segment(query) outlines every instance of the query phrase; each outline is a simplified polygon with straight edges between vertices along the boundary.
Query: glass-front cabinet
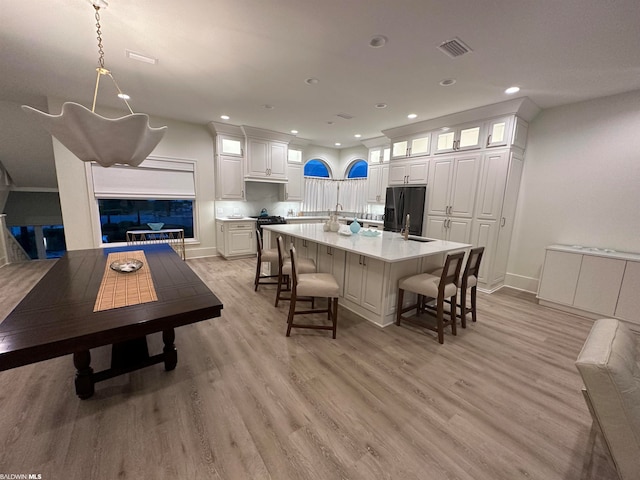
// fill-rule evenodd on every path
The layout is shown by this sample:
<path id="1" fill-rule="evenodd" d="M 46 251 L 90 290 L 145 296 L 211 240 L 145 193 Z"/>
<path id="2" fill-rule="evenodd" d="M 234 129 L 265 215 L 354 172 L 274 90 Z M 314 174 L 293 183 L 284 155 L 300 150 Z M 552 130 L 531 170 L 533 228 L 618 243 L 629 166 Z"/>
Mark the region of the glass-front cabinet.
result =
<path id="1" fill-rule="evenodd" d="M 218 155 L 225 155 L 242 157 L 244 153 L 243 147 L 244 139 L 240 137 L 229 136 L 224 134 L 218 134 L 218 149 L 219 147 Z"/>
<path id="2" fill-rule="evenodd" d="M 425 133 L 413 136 L 396 140 L 392 144 L 391 158 L 396 159 L 428 155 L 430 154 L 431 133 L 423 134 Z"/>
<path id="3" fill-rule="evenodd" d="M 391 147 L 387 146 L 381 146 L 379 147 L 374 147 L 369 150 L 369 164 L 389 163 L 391 154 Z"/>
<path id="4" fill-rule="evenodd" d="M 510 142 L 510 137 L 512 118 L 514 117 L 503 117 L 501 118 L 493 119 L 488 122 L 486 147 L 490 147 L 507 146 Z"/>
<path id="5" fill-rule="evenodd" d="M 482 123 L 472 123 L 453 128 L 443 127 L 440 132 L 435 134 L 435 140 L 434 153 L 438 154 L 443 153 L 447 153 L 467 150 L 478 149 L 482 147 L 483 140 L 482 133 Z"/>

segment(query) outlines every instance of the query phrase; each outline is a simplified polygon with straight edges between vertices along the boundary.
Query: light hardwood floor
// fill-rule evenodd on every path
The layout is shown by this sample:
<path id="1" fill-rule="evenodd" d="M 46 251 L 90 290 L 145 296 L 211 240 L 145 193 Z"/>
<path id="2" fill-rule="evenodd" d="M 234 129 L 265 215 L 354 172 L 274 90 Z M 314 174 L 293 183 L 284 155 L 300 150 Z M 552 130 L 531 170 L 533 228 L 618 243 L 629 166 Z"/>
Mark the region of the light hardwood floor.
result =
<path id="1" fill-rule="evenodd" d="M 41 473 L 43 479 L 327 479 L 608 480 L 616 479 L 599 435 L 591 435 L 591 421 L 580 392 L 582 383 L 573 364 L 593 321 L 536 305 L 534 296 L 505 289 L 492 295 L 479 294 L 477 322 L 453 337 L 447 332 L 444 345 L 437 344 L 435 334 L 409 322 L 381 329 L 340 308 L 337 340 L 331 340 L 329 331 L 293 330 L 291 338 L 285 338 L 287 304 L 273 308 L 274 286 L 261 286 L 259 292 L 253 292 L 254 259 L 227 261 L 217 257 L 187 261 L 225 304 L 221 318 L 177 329 L 178 367 L 166 373 L 160 364 L 97 384 L 95 396 L 83 402 L 74 395 L 74 367 L 69 356 L 0 373 L 0 473 Z M 53 263 L 46 261 L 0 267 L 0 319 L 4 318 Z M 92 352 L 95 368 L 108 365 L 108 348 Z M 161 339 L 151 338 L 152 349 L 161 350 Z"/>

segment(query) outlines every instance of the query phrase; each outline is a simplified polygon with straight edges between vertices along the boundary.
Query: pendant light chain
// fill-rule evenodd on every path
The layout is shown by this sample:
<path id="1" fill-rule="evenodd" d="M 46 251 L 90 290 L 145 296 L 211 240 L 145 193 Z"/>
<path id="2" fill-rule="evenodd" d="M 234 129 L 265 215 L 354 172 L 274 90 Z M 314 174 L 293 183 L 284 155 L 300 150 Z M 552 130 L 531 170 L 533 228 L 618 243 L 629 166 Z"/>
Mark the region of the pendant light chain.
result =
<path id="1" fill-rule="evenodd" d="M 98 60 L 99 66 L 97 69 L 97 76 L 92 108 L 92 112 L 95 112 L 95 108 L 101 75 L 108 75 L 113 82 L 120 97 L 125 103 L 131 114 L 134 113 L 120 88 L 109 70 L 104 67 L 104 53 L 101 34 L 100 14 L 99 13 L 100 7 L 94 4 L 96 24 L 96 29 L 98 45 L 98 50 L 99 56 Z"/>
<path id="2" fill-rule="evenodd" d="M 94 4 L 95 13 L 97 38 L 98 42 L 98 48 L 99 58 L 98 60 L 100 67 L 104 69 L 104 53 L 103 49 L 101 33 L 100 16 L 99 11 L 100 7 L 95 5 Z"/>

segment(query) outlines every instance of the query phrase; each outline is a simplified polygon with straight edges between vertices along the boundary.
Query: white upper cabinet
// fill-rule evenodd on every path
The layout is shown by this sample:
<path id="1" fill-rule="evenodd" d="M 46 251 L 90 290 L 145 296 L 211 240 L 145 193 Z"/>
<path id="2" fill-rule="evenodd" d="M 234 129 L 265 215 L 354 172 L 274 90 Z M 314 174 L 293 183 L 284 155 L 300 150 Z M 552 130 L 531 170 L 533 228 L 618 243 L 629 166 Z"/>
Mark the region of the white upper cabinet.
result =
<path id="1" fill-rule="evenodd" d="M 422 158 L 413 160 L 397 161 L 391 162 L 389 168 L 388 185 L 424 184 L 427 184 L 429 168 L 429 159 Z"/>
<path id="2" fill-rule="evenodd" d="M 240 137 L 236 137 L 223 134 L 218 134 L 217 142 L 218 144 L 218 154 L 230 156 L 243 157 L 244 153 L 244 139 Z"/>
<path id="3" fill-rule="evenodd" d="M 286 181 L 287 177 L 287 172 L 286 168 L 287 162 L 287 147 L 286 143 L 256 138 L 247 138 L 247 169 L 246 176 L 267 181 Z"/>
<path id="4" fill-rule="evenodd" d="M 491 147 L 506 146 L 510 144 L 512 128 L 512 123 L 513 117 L 509 116 L 490 120 L 487 124 L 487 136 L 486 147 L 489 148 Z"/>
<path id="5" fill-rule="evenodd" d="M 474 205 L 480 159 L 480 155 L 465 155 L 461 156 L 432 159 L 433 164 L 430 169 L 428 185 L 429 198 L 428 203 L 428 215 L 467 217 L 472 217 Z"/>
<path id="6" fill-rule="evenodd" d="M 387 163 L 390 161 L 391 151 L 391 147 L 387 146 L 382 146 L 380 147 L 376 147 L 369 150 L 369 163 L 370 165 L 382 163 Z"/>
<path id="7" fill-rule="evenodd" d="M 287 164 L 288 174 L 287 173 L 288 182 L 284 186 L 284 194 L 282 200 L 285 201 L 303 201 L 303 166 L 296 164 Z"/>
<path id="8" fill-rule="evenodd" d="M 435 138 L 434 153 L 438 154 L 465 150 L 478 149 L 482 147 L 482 123 L 472 123 L 448 129 L 435 134 Z"/>
<path id="9" fill-rule="evenodd" d="M 389 164 L 373 164 L 368 167 L 367 190 L 367 203 L 385 203 L 385 199 L 386 189 L 389 183 Z"/>
<path id="10" fill-rule="evenodd" d="M 414 157 L 418 156 L 429 155 L 431 144 L 431 133 L 415 135 L 407 138 L 398 139 L 392 143 L 391 158 L 398 159 L 409 157 Z"/>
<path id="11" fill-rule="evenodd" d="M 220 199 L 237 200 L 244 200 L 245 195 L 244 188 L 243 159 L 230 155 L 218 155 L 216 166 L 216 198 Z"/>

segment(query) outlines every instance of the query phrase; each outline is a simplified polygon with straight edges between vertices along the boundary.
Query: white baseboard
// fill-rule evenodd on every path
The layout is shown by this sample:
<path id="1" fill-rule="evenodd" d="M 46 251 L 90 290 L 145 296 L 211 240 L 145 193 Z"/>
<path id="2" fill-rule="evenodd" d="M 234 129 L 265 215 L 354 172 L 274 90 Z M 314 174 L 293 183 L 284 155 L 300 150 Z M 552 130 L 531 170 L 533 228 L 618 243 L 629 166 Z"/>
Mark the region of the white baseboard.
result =
<path id="1" fill-rule="evenodd" d="M 186 247 L 186 258 L 189 259 L 201 258 L 205 257 L 218 256 L 219 254 L 216 247 L 197 248 L 192 248 Z"/>
<path id="2" fill-rule="evenodd" d="M 536 278 L 523 276 L 510 273 L 507 273 L 505 277 L 505 281 L 504 285 L 518 290 L 534 293 L 538 292 L 539 279 Z"/>

